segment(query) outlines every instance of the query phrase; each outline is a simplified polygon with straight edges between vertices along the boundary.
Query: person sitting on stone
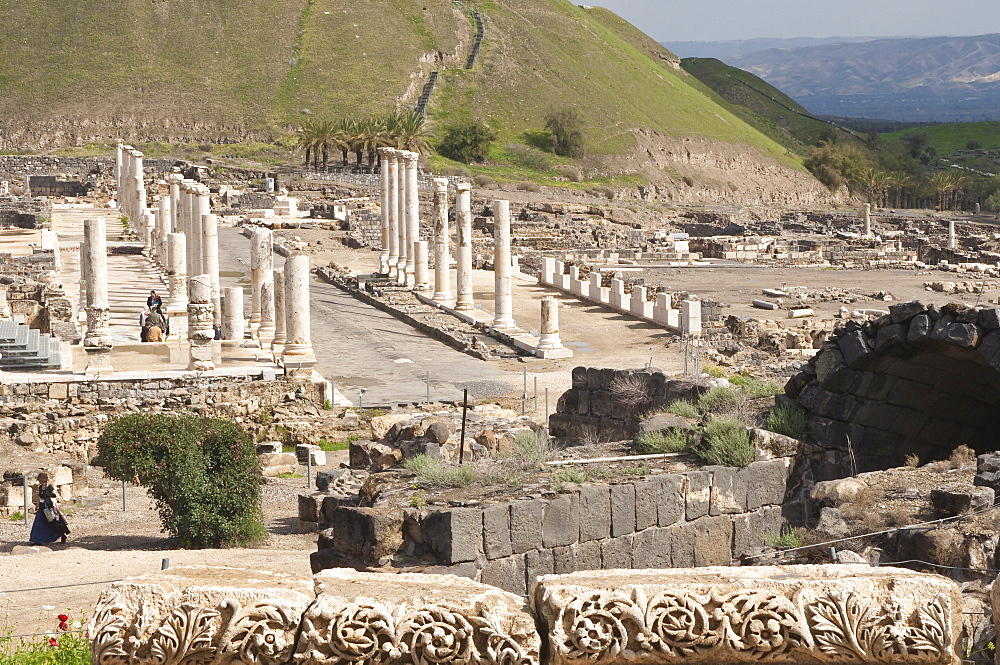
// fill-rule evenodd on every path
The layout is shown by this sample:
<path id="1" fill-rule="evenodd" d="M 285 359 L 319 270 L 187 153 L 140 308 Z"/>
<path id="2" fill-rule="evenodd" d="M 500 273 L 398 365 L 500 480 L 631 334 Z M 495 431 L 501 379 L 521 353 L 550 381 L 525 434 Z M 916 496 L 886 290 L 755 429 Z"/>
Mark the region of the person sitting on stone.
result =
<path id="1" fill-rule="evenodd" d="M 146 337 L 146 341 L 151 342 L 163 342 L 164 332 L 166 328 L 166 319 L 160 310 L 160 306 L 155 306 L 152 310 L 147 318 L 147 325 L 148 329 Z"/>

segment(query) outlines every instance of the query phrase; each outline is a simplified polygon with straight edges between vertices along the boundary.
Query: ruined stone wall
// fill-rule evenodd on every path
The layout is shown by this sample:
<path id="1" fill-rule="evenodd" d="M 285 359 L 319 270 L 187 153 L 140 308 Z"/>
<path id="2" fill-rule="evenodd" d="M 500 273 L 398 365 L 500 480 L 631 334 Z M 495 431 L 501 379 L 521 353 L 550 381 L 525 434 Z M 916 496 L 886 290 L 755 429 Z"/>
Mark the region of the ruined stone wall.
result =
<path id="1" fill-rule="evenodd" d="M 445 572 L 474 579 L 522 595 L 538 575 L 586 570 L 660 568 L 724 565 L 764 544 L 765 537 L 778 535 L 785 523 L 782 512 L 791 460 L 781 458 L 756 462 L 742 469 L 714 466 L 684 473 L 651 476 L 632 482 L 613 485 L 589 484 L 551 497 L 514 500 L 485 507 L 431 508 L 396 510 L 342 506 L 336 497 L 320 494 L 300 495 L 300 515 L 320 522 L 319 550 L 311 556 L 313 569 L 399 565 L 406 558 L 424 562 L 426 572 Z"/>
<path id="2" fill-rule="evenodd" d="M 0 155 L 0 180 L 23 180 L 29 177 L 60 174 L 85 179 L 92 174 L 109 178 L 113 177 L 115 159 L 111 157 L 66 157 L 27 155 Z M 143 161 L 144 171 L 158 177 L 169 171 L 175 161 L 168 159 L 154 159 L 148 158 Z"/>
<path id="3" fill-rule="evenodd" d="M 652 411 L 663 410 L 671 403 L 677 400 L 695 401 L 707 388 L 688 381 L 674 380 L 655 370 L 641 371 L 578 367 L 572 371 L 572 387 L 559 398 L 555 413 L 549 417 L 549 431 L 552 436 L 584 440 L 612 441 L 630 439 L 638 433 L 639 423 L 643 415 Z M 625 390 L 624 381 L 641 382 L 640 391 L 645 394 L 646 399 L 638 399 L 636 390 Z"/>
<path id="4" fill-rule="evenodd" d="M 190 410 L 207 416 L 222 415 L 233 418 L 254 416 L 261 408 L 277 404 L 296 389 L 296 385 L 274 378 L 273 373 L 248 376 L 193 377 L 123 380 L 88 380 L 55 381 L 43 383 L 0 383 L 5 408 L 0 414 L 0 451 L 6 446 L 24 446 L 38 452 L 67 452 L 88 461 L 96 452 L 96 441 L 109 417 L 129 411 L 158 412 L 164 410 Z M 319 395 L 307 395 L 308 399 L 319 400 Z"/>

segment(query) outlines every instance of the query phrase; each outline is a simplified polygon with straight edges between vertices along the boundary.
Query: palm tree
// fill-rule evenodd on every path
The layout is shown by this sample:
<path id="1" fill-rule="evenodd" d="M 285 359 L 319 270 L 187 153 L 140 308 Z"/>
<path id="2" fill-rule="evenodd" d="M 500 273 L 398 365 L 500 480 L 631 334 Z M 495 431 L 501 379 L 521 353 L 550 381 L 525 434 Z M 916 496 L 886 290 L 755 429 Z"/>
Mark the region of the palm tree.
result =
<path id="1" fill-rule="evenodd" d="M 296 131 L 296 146 L 300 149 L 304 150 L 305 156 L 304 164 L 308 168 L 310 158 L 315 153 L 317 146 L 317 142 L 316 144 L 318 120 L 309 119 Z"/>
<path id="2" fill-rule="evenodd" d="M 383 145 L 385 140 L 385 124 L 383 119 L 374 117 L 369 117 L 358 122 L 358 144 L 361 149 L 367 156 L 368 166 L 373 166 L 376 158 L 377 149 Z"/>
<path id="3" fill-rule="evenodd" d="M 393 142 L 398 149 L 402 149 L 423 154 L 429 154 L 432 150 L 429 140 L 430 132 L 430 125 L 425 117 L 414 111 L 404 113 L 394 112 L 387 120 L 387 127 L 391 129 L 394 136 Z"/>

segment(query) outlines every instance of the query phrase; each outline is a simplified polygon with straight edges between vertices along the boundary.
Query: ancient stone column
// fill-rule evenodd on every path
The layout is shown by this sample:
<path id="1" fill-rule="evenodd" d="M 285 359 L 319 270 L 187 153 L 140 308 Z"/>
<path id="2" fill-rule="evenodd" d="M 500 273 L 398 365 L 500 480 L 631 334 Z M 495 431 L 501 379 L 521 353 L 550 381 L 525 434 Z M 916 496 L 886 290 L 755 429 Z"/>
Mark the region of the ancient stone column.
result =
<path id="1" fill-rule="evenodd" d="M 221 334 L 222 340 L 243 340 L 245 335 L 244 302 L 244 293 L 242 287 L 229 287 L 224 290 L 224 296 L 221 301 L 223 310 L 222 315 Z"/>
<path id="2" fill-rule="evenodd" d="M 8 320 L 12 319 L 12 314 L 7 297 L 8 293 L 8 288 L 5 286 L 0 286 L 0 320 Z"/>
<path id="3" fill-rule="evenodd" d="M 418 240 L 413 244 L 414 252 L 414 278 L 413 289 L 421 291 L 427 291 L 431 289 L 429 276 L 428 255 L 428 241 L 422 240 Z"/>
<path id="4" fill-rule="evenodd" d="M 167 270 L 168 292 L 167 311 L 170 316 L 186 312 L 187 304 L 186 244 L 186 236 L 182 233 L 170 233 L 167 238 Z"/>
<path id="5" fill-rule="evenodd" d="M 120 190 L 121 186 L 121 178 L 123 155 L 123 141 L 120 139 L 116 139 L 114 176 L 116 183 L 116 189 Z"/>
<path id="6" fill-rule="evenodd" d="M 214 306 L 212 300 L 211 281 L 208 275 L 201 274 L 191 278 L 189 283 L 190 301 L 187 306 L 188 316 L 188 337 L 190 352 L 188 370 L 195 371 L 210 371 L 215 369 L 213 358 L 213 342 L 215 337 L 214 318 Z"/>
<path id="7" fill-rule="evenodd" d="M 867 203 L 864 206 L 863 214 L 864 222 L 864 234 L 866 238 L 871 237 L 872 233 L 871 228 L 871 205 Z"/>
<path id="8" fill-rule="evenodd" d="M 564 348 L 561 342 L 559 331 L 558 313 L 559 301 L 553 297 L 546 297 L 541 300 L 541 319 L 540 334 L 537 349 L 544 350 L 554 350 Z"/>
<path id="9" fill-rule="evenodd" d="M 131 225 L 136 228 L 141 228 L 141 217 L 145 202 L 144 176 L 143 165 L 143 153 L 134 149 L 131 153 L 132 157 L 130 169 L 130 179 L 124 183 L 125 189 L 130 191 L 130 202 L 129 220 Z"/>
<path id="10" fill-rule="evenodd" d="M 387 276 L 396 276 L 397 265 L 399 260 L 399 233 L 398 214 L 399 208 L 398 165 L 397 150 L 387 149 L 384 156 L 387 173 L 387 205 L 388 245 L 389 251 Z"/>
<path id="11" fill-rule="evenodd" d="M 395 151 L 398 165 L 397 172 L 397 247 L 398 251 L 397 268 L 397 283 L 405 286 L 406 278 L 407 247 L 406 201 L 405 168 L 404 151 Z"/>
<path id="12" fill-rule="evenodd" d="M 512 285 L 510 224 L 509 201 L 505 200 L 495 200 L 493 204 L 494 218 L 494 256 L 495 296 L 494 315 L 492 327 L 497 328 L 512 328 L 517 326 L 512 317 Z"/>
<path id="13" fill-rule="evenodd" d="M 154 260 L 155 224 L 155 212 L 147 208 L 142 210 L 141 216 L 142 218 L 142 224 L 141 229 L 143 241 L 143 251 L 149 259 Z"/>
<path id="14" fill-rule="evenodd" d="M 169 234 L 182 231 L 178 226 L 178 213 L 180 202 L 180 183 L 184 178 L 179 174 L 168 174 L 167 181 L 169 185 L 170 215 L 170 227 Z"/>
<path id="15" fill-rule="evenodd" d="M 261 324 L 262 302 L 261 288 L 264 282 L 273 280 L 273 242 L 271 229 L 257 228 L 251 232 L 250 262 L 252 291 L 251 313 L 250 322 L 252 326 Z"/>
<path id="16" fill-rule="evenodd" d="M 168 195 L 160 199 L 157 215 L 157 240 L 156 253 L 157 259 L 161 266 L 167 266 L 167 239 L 170 234 L 174 232 L 172 224 L 173 214 L 172 200 Z"/>
<path id="17" fill-rule="evenodd" d="M 406 238 L 407 246 L 406 283 L 412 285 L 414 280 L 415 266 L 415 259 L 413 246 L 419 239 L 419 208 L 418 175 L 417 171 L 419 154 L 414 152 L 407 151 L 404 153 L 405 167 L 406 199 Z"/>
<path id="18" fill-rule="evenodd" d="M 199 274 L 208 273 L 208 269 L 205 263 L 204 235 L 203 224 L 204 217 L 210 213 L 209 188 L 199 184 L 193 186 L 192 199 L 192 207 L 190 219 L 191 227 L 191 232 L 188 240 L 195 245 L 192 249 L 193 267 L 197 272 L 192 271 L 192 274 Z"/>
<path id="19" fill-rule="evenodd" d="M 310 375 L 316 359 L 310 339 L 309 260 L 308 255 L 296 254 L 286 259 L 284 271 L 285 277 L 286 339 L 282 355 L 282 362 L 287 375 Z"/>
<path id="20" fill-rule="evenodd" d="M 465 311 L 474 309 L 472 278 L 472 226 L 471 203 L 471 185 L 467 182 L 459 182 L 456 186 L 456 208 L 457 242 L 456 254 L 457 266 L 457 284 L 455 309 Z"/>
<path id="21" fill-rule="evenodd" d="M 447 179 L 440 178 L 434 180 L 434 263 L 435 267 L 434 276 L 434 300 L 441 302 L 451 301 L 453 297 L 450 288 L 450 276 L 449 233 Z"/>
<path id="22" fill-rule="evenodd" d="M 110 359 L 112 344 L 110 333 L 110 308 L 108 298 L 108 281 L 106 239 L 106 222 L 104 217 L 84 219 L 85 253 L 81 258 L 86 262 L 87 287 L 86 294 L 87 329 L 83 342 L 88 359 L 86 370 L 87 374 L 108 372 L 112 370 Z"/>
<path id="23" fill-rule="evenodd" d="M 192 270 L 196 264 L 193 252 L 194 252 L 193 227 L 191 220 L 193 209 L 193 198 L 192 183 L 185 179 L 180 184 L 180 199 L 178 215 L 178 226 L 177 231 L 183 233 L 186 238 L 186 255 L 185 264 L 189 275 L 199 274 Z"/>
<path id="24" fill-rule="evenodd" d="M 262 348 L 269 348 L 274 336 L 276 327 L 275 318 L 275 300 L 273 274 L 273 269 L 270 273 L 270 279 L 264 280 L 260 286 L 261 308 L 261 316 L 260 323 L 257 329 L 257 335 Z"/>
<path id="25" fill-rule="evenodd" d="M 215 316 L 215 325 L 220 326 L 222 322 L 221 303 L 221 294 L 219 266 L 218 217 L 213 214 L 204 214 L 202 218 L 202 265 L 204 273 L 209 275 L 212 285 L 212 294 Z"/>
<path id="26" fill-rule="evenodd" d="M 949 220 L 948 225 L 949 243 L 948 247 L 953 250 L 956 249 L 956 244 L 955 221 L 953 220 Z"/>
<path id="27" fill-rule="evenodd" d="M 388 270 L 390 254 L 389 197 L 389 173 L 387 155 L 390 149 L 382 147 L 378 149 L 380 161 L 380 204 L 381 248 L 379 268 L 379 274 L 388 275 Z"/>
<path id="28" fill-rule="evenodd" d="M 285 304 L 285 278 L 284 271 L 280 269 L 273 270 L 274 294 L 274 310 L 275 326 L 274 337 L 271 342 L 271 351 L 275 354 L 280 354 L 286 341 L 286 322 L 287 314 Z"/>

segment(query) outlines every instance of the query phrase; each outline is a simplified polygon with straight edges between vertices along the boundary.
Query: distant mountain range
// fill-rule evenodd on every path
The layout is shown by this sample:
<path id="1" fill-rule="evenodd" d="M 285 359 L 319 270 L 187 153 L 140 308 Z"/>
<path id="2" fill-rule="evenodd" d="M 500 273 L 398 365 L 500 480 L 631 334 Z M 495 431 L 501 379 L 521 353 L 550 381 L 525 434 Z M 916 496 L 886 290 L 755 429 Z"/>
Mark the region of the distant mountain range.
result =
<path id="1" fill-rule="evenodd" d="M 947 122 L 1000 120 L 1000 33 L 980 36 L 878 39 L 859 43 L 821 44 L 791 48 L 775 48 L 724 58 L 727 63 L 755 74 L 794 99 L 814 114 L 844 117 L 882 118 L 907 121 L 928 121 Z"/>
<path id="2" fill-rule="evenodd" d="M 732 58 L 771 49 L 786 49 L 827 44 L 855 43 L 871 41 L 880 38 L 876 37 L 833 37 L 823 38 L 801 37 L 799 38 L 761 38 L 741 40 L 717 41 L 668 41 L 660 43 L 681 58 L 697 57 L 702 58 L 713 58 L 728 61 Z"/>

